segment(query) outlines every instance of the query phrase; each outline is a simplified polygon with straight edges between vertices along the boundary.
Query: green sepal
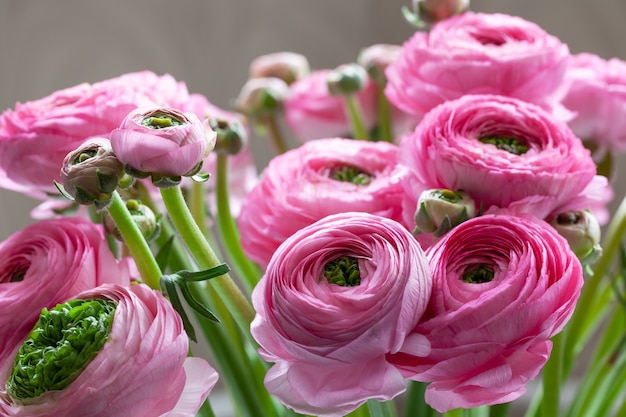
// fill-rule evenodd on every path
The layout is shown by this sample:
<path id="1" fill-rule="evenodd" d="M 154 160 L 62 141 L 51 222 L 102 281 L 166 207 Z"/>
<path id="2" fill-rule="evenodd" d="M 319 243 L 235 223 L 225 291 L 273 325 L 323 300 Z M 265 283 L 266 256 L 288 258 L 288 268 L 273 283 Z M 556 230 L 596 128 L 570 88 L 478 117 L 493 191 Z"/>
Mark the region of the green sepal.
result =
<path id="1" fill-rule="evenodd" d="M 174 176 L 170 177 L 158 175 L 153 173 L 151 177 L 153 185 L 159 188 L 167 188 L 180 185 L 181 180 L 181 176 Z"/>
<path id="2" fill-rule="evenodd" d="M 53 183 L 61 195 L 65 198 L 71 201 L 75 201 L 74 197 L 69 194 L 65 189 L 63 185 L 54 180 Z"/>
<path id="3" fill-rule="evenodd" d="M 211 176 L 211 174 L 209 173 L 199 173 L 194 175 L 190 177 L 194 182 L 201 183 L 208 181 Z"/>
<path id="4" fill-rule="evenodd" d="M 420 15 L 409 10 L 409 8 L 405 6 L 404 5 L 401 9 L 402 14 L 405 20 L 410 24 L 415 27 L 419 29 L 424 29 L 426 26 L 425 22 L 418 16 Z"/>
<path id="5" fill-rule="evenodd" d="M 112 193 L 118 186 L 119 177 L 116 175 L 111 175 L 102 173 L 98 170 L 96 170 L 96 174 L 98 182 L 99 187 L 102 192 L 108 194 Z"/>

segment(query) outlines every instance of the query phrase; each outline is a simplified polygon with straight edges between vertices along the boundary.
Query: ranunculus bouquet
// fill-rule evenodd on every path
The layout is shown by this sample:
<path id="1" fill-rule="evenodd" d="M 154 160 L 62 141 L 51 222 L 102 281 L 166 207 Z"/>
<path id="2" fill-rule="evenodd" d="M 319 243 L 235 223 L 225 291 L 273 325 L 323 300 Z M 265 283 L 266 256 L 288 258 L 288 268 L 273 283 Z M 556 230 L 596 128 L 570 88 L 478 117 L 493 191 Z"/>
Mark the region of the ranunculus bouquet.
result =
<path id="1" fill-rule="evenodd" d="M 135 417 L 216 416 L 210 393 L 216 384 L 229 395 L 233 415 L 245 417 L 321 416 L 386 417 L 470 416 L 474 417 L 626 416 L 626 253 L 621 242 L 626 229 L 626 204 L 611 215 L 613 156 L 626 149 L 626 62 L 588 54 L 572 55 L 565 44 L 536 25 L 516 16 L 470 12 L 467 1 L 421 0 L 403 12 L 417 30 L 402 46 L 373 44 L 339 67 L 312 70 L 304 55 L 283 51 L 256 58 L 231 110 L 221 109 L 170 76 L 144 71 L 62 90 L 42 99 L 19 104 L 0 115 L 0 186 L 41 199 L 32 216 L 39 220 L 0 243 L 0 415 L 32 417 Z M 262 171 L 257 169 L 246 138 L 266 135 L 276 155 Z"/>

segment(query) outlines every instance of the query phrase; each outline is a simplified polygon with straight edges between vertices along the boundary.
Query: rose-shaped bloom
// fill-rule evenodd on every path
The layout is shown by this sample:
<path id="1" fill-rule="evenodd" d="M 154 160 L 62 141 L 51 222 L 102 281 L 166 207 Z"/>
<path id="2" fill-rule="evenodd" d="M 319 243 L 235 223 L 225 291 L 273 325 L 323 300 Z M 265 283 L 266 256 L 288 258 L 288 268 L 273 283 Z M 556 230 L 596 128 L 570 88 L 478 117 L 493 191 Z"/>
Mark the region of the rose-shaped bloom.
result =
<path id="1" fill-rule="evenodd" d="M 102 227 L 80 218 L 64 218 L 56 220 L 44 220 L 27 227 L 12 235 L 0 244 L 0 363 L 15 348 L 28 333 L 36 321 L 42 308 L 53 306 L 88 289 L 107 283 L 129 285 L 132 279 L 138 276 L 134 263 L 129 257 L 117 262 L 107 246 Z"/>
<path id="2" fill-rule="evenodd" d="M 385 92 L 390 101 L 403 111 L 420 116 L 444 101 L 455 99 L 467 94 L 494 94 L 514 97 L 552 108 L 560 98 L 560 88 L 570 55 L 568 47 L 557 38 L 548 34 L 535 24 L 521 18 L 500 14 L 487 14 L 467 12 L 437 23 L 429 33 L 417 32 L 405 42 L 397 59 L 386 71 L 388 82 Z"/>
<path id="3" fill-rule="evenodd" d="M 281 245 L 273 258 L 264 276 L 254 290 L 252 297 L 257 314 L 251 326 L 252 334 L 261 346 L 260 353 L 265 360 L 277 363 L 266 373 L 265 384 L 268 391 L 297 412 L 319 416 L 343 416 L 370 398 L 388 400 L 405 390 L 405 382 L 396 369 L 387 362 L 385 354 L 397 352 L 404 343 L 427 354 L 428 346 L 423 337 L 416 335 L 407 341 L 406 336 L 422 315 L 431 293 L 431 276 L 423 252 L 410 233 L 398 223 L 386 218 L 364 213 L 342 213 L 329 216 L 299 231 Z"/>
<path id="4" fill-rule="evenodd" d="M 345 109 L 344 99 L 340 96 L 334 96 L 329 93 L 327 79 L 331 69 L 325 69 L 316 71 L 290 85 L 289 93 L 283 104 L 286 124 L 298 139 L 302 141 L 331 137 L 344 137 L 351 133 L 351 125 Z M 355 96 L 362 112 L 363 120 L 366 129 L 371 130 L 376 124 L 376 85 L 367 79 L 365 86 Z"/>
<path id="5" fill-rule="evenodd" d="M 406 191 L 405 216 L 407 223 L 414 214 L 420 193 L 426 189 L 439 188 L 464 191 L 486 210 L 491 206 L 505 207 L 516 206 L 519 211 L 531 212 L 543 219 L 556 208 L 580 194 L 594 179 L 596 167 L 589 153 L 565 123 L 557 120 L 538 106 L 509 97 L 485 95 L 470 95 L 443 104 L 429 112 L 413 132 L 404 136 L 400 148 L 401 162 L 409 168 L 410 174 L 403 178 Z"/>
<path id="6" fill-rule="evenodd" d="M 372 142 L 333 138 L 312 141 L 273 158 L 265 169 L 258 185 L 246 196 L 238 220 L 244 252 L 261 266 L 266 266 L 274 252 L 283 241 L 297 231 L 328 215 L 342 212 L 355 211 L 372 213 L 399 221 L 402 217 L 403 188 L 400 179 L 406 171 L 397 165 L 397 146 L 386 142 Z"/>
<path id="7" fill-rule="evenodd" d="M 415 334 L 425 335 L 431 343 L 431 352 L 425 357 L 408 354 L 409 348 L 389 359 L 409 378 L 430 383 L 426 391 L 426 402 L 440 412 L 456 408 L 469 408 L 512 401 L 524 393 L 526 382 L 534 378 L 548 359 L 552 346 L 549 339 L 561 330 L 573 312 L 583 283 L 582 266 L 570 249 L 567 242 L 546 223 L 531 217 L 520 218 L 506 214 L 480 216 L 460 224 L 426 251 L 433 274 L 433 294 L 423 321 L 414 330 Z"/>
<path id="8" fill-rule="evenodd" d="M 616 58 L 605 60 L 595 55 L 587 53 L 582 53 L 572 57 L 565 76 L 565 83 L 569 88 L 562 102 L 564 106 L 575 113 L 574 118 L 568 122 L 573 131 L 584 140 L 593 142 L 604 150 L 609 150 L 615 152 L 624 152 L 626 147 L 626 62 Z"/>
<path id="9" fill-rule="evenodd" d="M 215 144 L 215 133 L 193 113 L 189 112 L 185 113 L 171 108 L 159 107 L 138 108 L 127 115 L 119 127 L 111 132 L 110 136 L 111 144 L 116 155 L 121 162 L 136 171 L 168 177 L 179 177 L 193 172 L 213 148 Z"/>
<path id="10" fill-rule="evenodd" d="M 15 110 L 8 109 L 0 115 L 0 186 L 40 198 L 46 198 L 45 193 L 58 193 L 52 181 L 60 182 L 59 174 L 63 159 L 89 137 L 106 136 L 117 127 L 128 113 L 138 107 L 153 105 L 162 105 L 177 107 L 188 99 L 189 95 L 186 85 L 168 75 L 160 76 L 148 71 L 126 74 L 119 77 L 92 84 L 82 84 L 59 91 L 39 100 L 16 104 Z"/>
<path id="11" fill-rule="evenodd" d="M 0 369 L 0 415 L 19 417 L 82 417 L 86 415 L 97 417 L 133 416 L 138 417 L 193 417 L 218 379 L 217 373 L 202 358 L 188 358 L 188 338 L 179 315 L 161 293 L 142 284 L 129 287 L 106 285 L 81 293 L 73 300 L 68 301 L 66 306 L 73 307 L 71 316 L 67 314 L 63 305 L 56 307 L 57 316 L 45 318 L 45 312 L 29 338 L 29 346 L 25 343 L 16 356 L 16 365 L 23 365 L 38 357 L 37 349 L 42 349 L 42 360 L 31 368 L 38 379 L 21 378 L 23 371 L 8 360 Z M 48 337 L 37 337 L 40 333 Z"/>

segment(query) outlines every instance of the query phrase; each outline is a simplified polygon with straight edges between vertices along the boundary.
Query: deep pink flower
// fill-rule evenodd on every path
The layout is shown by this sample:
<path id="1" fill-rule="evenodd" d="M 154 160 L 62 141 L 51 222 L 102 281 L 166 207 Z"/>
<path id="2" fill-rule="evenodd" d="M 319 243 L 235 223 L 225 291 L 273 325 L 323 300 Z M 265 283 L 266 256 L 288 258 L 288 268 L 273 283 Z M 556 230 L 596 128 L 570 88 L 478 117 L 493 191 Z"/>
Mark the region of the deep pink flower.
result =
<path id="1" fill-rule="evenodd" d="M 615 152 L 625 152 L 626 146 L 626 62 L 616 58 L 605 60 L 595 55 L 587 53 L 583 53 L 573 56 L 565 76 L 565 80 L 568 90 L 562 102 L 567 108 L 575 113 L 575 117 L 568 122 L 573 131 L 584 140 L 588 140 L 595 143 L 603 149 Z"/>
<path id="2" fill-rule="evenodd" d="M 402 202 L 403 190 L 400 180 L 405 171 L 397 165 L 397 146 L 389 143 L 360 141 L 348 139 L 335 138 L 310 141 L 295 149 L 275 157 L 264 171 L 259 183 L 245 198 L 238 221 L 242 236 L 243 249 L 249 257 L 260 265 L 266 266 L 274 252 L 285 239 L 300 229 L 328 215 L 348 211 L 356 211 L 372 213 L 399 221 L 402 216 Z"/>
<path id="3" fill-rule="evenodd" d="M 154 173 L 164 176 L 182 176 L 193 170 L 210 152 L 215 144 L 216 135 L 206 122 L 202 122 L 195 114 L 190 112 L 184 113 L 173 108 L 161 107 L 147 107 L 137 109 L 129 113 L 118 128 L 112 131 L 110 135 L 111 144 L 118 159 L 135 170 L 147 173 Z M 164 126 L 159 125 L 161 120 L 170 120 L 171 124 Z"/>
<path id="4" fill-rule="evenodd" d="M 387 401 L 405 390 L 405 382 L 396 369 L 388 364 L 384 355 L 397 352 L 404 343 L 407 335 L 421 317 L 431 293 L 431 276 L 423 252 L 410 233 L 398 223 L 386 218 L 364 213 L 343 213 L 329 216 L 299 231 L 283 243 L 273 257 L 264 276 L 254 290 L 252 297 L 257 314 L 251 326 L 253 336 L 261 346 L 260 353 L 265 360 L 277 363 L 266 373 L 265 384 L 268 391 L 289 407 L 301 413 L 322 416 L 341 416 L 353 410 L 370 398 Z M 336 283 L 326 274 L 330 264 L 343 257 L 358 265 L 359 281 L 346 280 L 345 285 Z M 417 334 L 409 345 L 426 353 L 429 348 Z"/>
<path id="5" fill-rule="evenodd" d="M 106 285 L 78 294 L 77 299 L 102 299 L 117 302 L 111 331 L 102 349 L 97 355 L 67 387 L 61 390 L 48 391 L 30 400 L 28 405 L 13 403 L 5 394 L 0 402 L 0 412 L 10 416 L 37 417 L 83 417 L 87 409 L 90 416 L 99 417 L 133 416 L 138 417 L 172 417 L 193 416 L 215 384 L 218 378 L 217 373 L 202 358 L 186 358 L 188 353 L 188 338 L 179 315 L 161 293 L 142 284 L 129 287 Z M 9 370 L 6 364 L 0 368 L 1 381 L 6 381 Z"/>
<path id="6" fill-rule="evenodd" d="M 330 70 L 325 69 L 315 71 L 303 78 L 291 84 L 288 95 L 283 104 L 286 124 L 299 140 L 304 141 L 315 139 L 340 136 L 344 137 L 352 133 L 350 122 L 347 116 L 343 98 L 339 96 L 333 96 L 328 92 L 327 81 L 327 76 Z M 363 114 L 365 127 L 370 130 L 376 125 L 376 85 L 368 79 L 364 88 L 356 95 Z"/>
<path id="7" fill-rule="evenodd" d="M 443 188 L 466 191 L 485 211 L 491 206 L 510 207 L 522 212 L 531 212 L 542 218 L 580 194 L 594 179 L 596 167 L 587 150 L 564 122 L 557 121 L 548 113 L 537 106 L 514 98 L 486 95 L 470 95 L 447 102 L 429 112 L 414 132 L 403 137 L 400 147 L 401 162 L 409 168 L 410 173 L 402 179 L 406 190 L 404 221 L 409 222 L 414 214 L 419 195 L 423 190 Z"/>
<path id="8" fill-rule="evenodd" d="M 399 108 L 420 117 L 442 102 L 455 99 L 467 94 L 494 94 L 514 97 L 551 108 L 560 98 L 560 87 L 570 54 L 568 47 L 557 38 L 548 34 L 537 25 L 521 18 L 502 14 L 488 14 L 468 12 L 452 17 L 434 25 L 430 32 L 417 32 L 405 42 L 398 58 L 386 71 L 388 81 L 386 92 L 388 99 Z"/>
<path id="9" fill-rule="evenodd" d="M 522 218 L 503 214 L 481 216 L 467 221 L 453 229 L 426 252 L 433 274 L 433 294 L 424 320 L 414 330 L 415 334 L 425 335 L 431 344 L 431 352 L 425 357 L 403 353 L 397 354 L 390 359 L 408 378 L 431 383 L 426 390 L 426 402 L 440 412 L 456 408 L 469 408 L 512 401 L 524 393 L 526 382 L 534 378 L 548 359 L 552 346 L 549 339 L 560 331 L 572 314 L 583 283 L 582 267 L 565 240 L 545 222 L 529 217 Z"/>
<path id="10" fill-rule="evenodd" d="M 53 306 L 84 291 L 106 283 L 129 285 L 132 278 L 138 277 L 134 263 L 129 257 L 119 261 L 114 258 L 107 245 L 102 227 L 80 218 L 40 221 L 15 233 L 0 244 L 0 363 L 4 360 L 30 331 L 37 320 L 42 308 Z"/>
<path id="11" fill-rule="evenodd" d="M 60 182 L 59 175 L 64 157 L 89 137 L 96 136 L 108 136 L 109 132 L 118 127 L 125 116 L 137 107 L 155 105 L 179 106 L 187 100 L 189 95 L 185 84 L 177 81 L 169 75 L 160 76 L 148 71 L 129 74 L 92 84 L 82 84 L 58 91 L 44 98 L 24 103 L 17 103 L 14 110 L 9 109 L 0 115 L 0 186 L 40 198 L 46 198 L 45 193 L 58 193 L 52 181 Z"/>

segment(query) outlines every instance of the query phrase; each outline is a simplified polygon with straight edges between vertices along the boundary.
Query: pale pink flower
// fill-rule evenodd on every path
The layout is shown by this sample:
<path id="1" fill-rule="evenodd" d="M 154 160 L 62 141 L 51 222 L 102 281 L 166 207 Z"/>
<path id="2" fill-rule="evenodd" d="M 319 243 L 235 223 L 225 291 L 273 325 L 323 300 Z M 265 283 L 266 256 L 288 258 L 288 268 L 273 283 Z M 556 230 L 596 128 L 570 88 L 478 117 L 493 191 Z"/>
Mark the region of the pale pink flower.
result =
<path id="1" fill-rule="evenodd" d="M 315 71 L 290 85 L 288 95 L 283 104 L 285 119 L 286 124 L 299 140 L 304 141 L 315 139 L 333 137 L 346 137 L 352 133 L 350 123 L 344 103 L 344 99 L 340 96 L 334 96 L 329 93 L 327 83 L 327 76 L 331 70 L 324 69 Z M 364 88 L 356 94 L 357 100 L 361 108 L 366 129 L 371 129 L 377 124 L 376 113 L 376 85 L 368 79 Z"/>
<path id="2" fill-rule="evenodd" d="M 420 193 L 427 189 L 439 189 L 464 190 L 476 201 L 477 207 L 487 210 L 491 206 L 514 207 L 521 212 L 531 212 L 542 218 L 581 194 L 594 179 L 596 167 L 588 151 L 564 122 L 560 122 L 538 106 L 514 98 L 486 95 L 469 95 L 459 99 L 447 102 L 429 112 L 414 132 L 403 137 L 400 147 L 401 162 L 411 171 L 402 179 L 405 186 L 405 223 L 410 224 Z M 498 146 L 488 141 L 502 142 Z"/>
<path id="3" fill-rule="evenodd" d="M 205 158 L 215 145 L 216 134 L 192 112 L 185 113 L 172 108 L 158 106 L 154 107 L 139 108 L 129 113 L 117 129 L 113 130 L 110 134 L 110 141 L 116 156 L 124 164 L 129 166 L 135 170 L 147 173 L 154 173 L 164 176 L 181 176 L 190 172 Z M 155 127 L 144 124 L 152 118 L 173 120 L 175 124 L 162 127 Z"/>
<path id="4" fill-rule="evenodd" d="M 410 355 L 410 347 L 389 359 L 409 378 L 430 383 L 426 391 L 426 402 L 441 413 L 456 408 L 469 408 L 512 401 L 524 394 L 526 382 L 535 378 L 549 357 L 552 345 L 549 339 L 561 331 L 573 312 L 583 283 L 582 267 L 565 240 L 546 223 L 531 217 L 518 217 L 502 214 L 481 216 L 467 221 L 454 228 L 426 252 L 433 274 L 433 294 L 424 319 L 414 330 L 415 334 L 426 336 L 431 345 L 431 352 L 424 358 L 420 351 Z"/>
<path id="5" fill-rule="evenodd" d="M 266 266 L 274 252 L 285 239 L 300 229 L 328 215 L 348 211 L 356 211 L 372 213 L 399 221 L 402 217 L 403 188 L 400 179 L 406 171 L 397 165 L 397 146 L 389 143 L 360 141 L 340 138 L 312 140 L 297 148 L 273 158 L 263 173 L 259 183 L 245 198 L 238 221 L 242 237 L 242 246 L 247 255 L 261 266 Z M 348 178 L 339 179 L 344 169 Z"/>
<path id="6" fill-rule="evenodd" d="M 386 91 L 388 99 L 399 108 L 417 116 L 422 116 L 442 102 L 455 99 L 467 94 L 496 94 L 514 97 L 550 108 L 556 105 L 562 94 L 560 87 L 570 55 L 568 47 L 557 38 L 547 33 L 537 25 L 521 18 L 502 14 L 490 14 L 468 12 L 448 18 L 433 26 L 430 32 L 417 32 L 404 43 L 402 50 L 395 62 L 389 66 L 386 72 L 388 81 Z"/>
<path id="7" fill-rule="evenodd" d="M 200 358 L 188 358 L 188 335 L 184 332 L 181 319 L 168 300 L 159 292 L 141 284 L 128 287 L 106 285 L 81 293 L 75 298 L 82 299 L 103 299 L 113 301 L 117 303 L 111 331 L 102 349 L 97 355 L 67 387 L 61 390 L 47 391 L 23 405 L 13 402 L 4 392 L 0 404 L 0 411 L 14 417 L 84 417 L 87 409 L 89 416 L 100 417 L 132 416 L 137 417 L 193 417 L 217 381 L 218 375 L 208 363 Z M 0 375 L 4 382 L 10 370 L 5 364 L 0 370 Z"/>
<path id="8" fill-rule="evenodd" d="M 587 52 L 572 56 L 565 78 L 565 84 L 569 87 L 562 102 L 567 108 L 575 113 L 574 118 L 568 122 L 573 131 L 584 140 L 593 142 L 605 151 L 624 152 L 626 148 L 626 62 L 616 58 L 607 60 Z"/>
<path id="9" fill-rule="evenodd" d="M 61 90 L 41 99 L 15 105 L 15 110 L 8 109 L 0 115 L 0 186 L 39 198 L 46 199 L 45 193 L 58 193 L 52 181 L 60 182 L 59 175 L 64 157 L 89 137 L 96 136 L 108 136 L 109 132 L 116 128 L 128 113 L 138 107 L 153 105 L 165 105 L 177 107 L 186 101 L 189 96 L 186 85 L 167 75 L 160 76 L 148 71 L 124 75 L 92 84 L 85 83 Z"/>
<path id="10" fill-rule="evenodd" d="M 0 363 L 4 360 L 30 331 L 37 320 L 42 308 L 53 306 L 91 288 L 107 283 L 130 285 L 131 279 L 139 277 L 134 262 L 130 257 L 119 261 L 114 258 L 107 245 L 102 227 L 80 218 L 39 221 L 13 234 L 0 244 Z"/>
<path id="11" fill-rule="evenodd" d="M 273 257 L 264 276 L 254 290 L 252 297 L 257 314 L 251 326 L 253 336 L 261 346 L 260 353 L 265 360 L 276 363 L 266 374 L 265 385 L 269 392 L 289 407 L 301 413 L 319 416 L 343 416 L 369 399 L 388 400 L 405 391 L 405 382 L 396 369 L 387 363 L 386 354 L 396 352 L 405 344 L 407 333 L 415 326 L 422 315 L 431 293 L 431 276 L 423 252 L 411 234 L 397 222 L 371 214 L 354 212 L 331 215 L 299 231 L 283 243 Z M 359 264 L 360 281 L 341 285 L 333 282 L 324 274 L 328 264 L 342 257 L 348 257 Z M 425 354 L 429 349 L 423 338 L 417 335 L 408 343 Z"/>

